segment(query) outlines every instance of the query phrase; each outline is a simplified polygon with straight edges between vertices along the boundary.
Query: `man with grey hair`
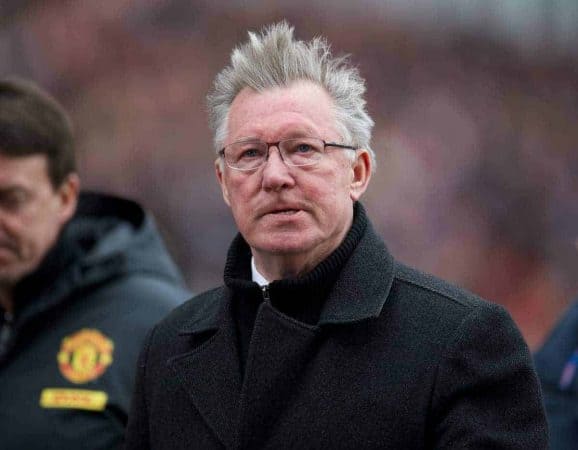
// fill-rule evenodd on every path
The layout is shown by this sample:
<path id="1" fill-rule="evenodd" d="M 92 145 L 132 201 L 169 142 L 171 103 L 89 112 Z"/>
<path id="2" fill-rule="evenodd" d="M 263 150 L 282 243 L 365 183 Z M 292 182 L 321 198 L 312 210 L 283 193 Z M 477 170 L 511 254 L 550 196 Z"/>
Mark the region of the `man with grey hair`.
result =
<path id="1" fill-rule="evenodd" d="M 345 59 L 332 57 L 328 44 L 320 37 L 309 42 L 294 40 L 292 27 L 283 22 L 265 29 L 233 52 L 230 65 L 217 76 L 209 101 L 217 154 L 215 173 L 240 232 L 231 243 L 224 272 L 224 285 L 200 296 L 174 311 L 152 331 L 141 355 L 127 436 L 127 449 L 244 448 L 368 448 L 415 449 L 454 448 L 547 449 L 547 431 L 539 387 L 528 349 L 509 315 L 502 308 L 396 262 L 374 230 L 359 199 L 367 188 L 375 163 L 369 140 L 373 123 L 365 109 L 363 78 Z"/>

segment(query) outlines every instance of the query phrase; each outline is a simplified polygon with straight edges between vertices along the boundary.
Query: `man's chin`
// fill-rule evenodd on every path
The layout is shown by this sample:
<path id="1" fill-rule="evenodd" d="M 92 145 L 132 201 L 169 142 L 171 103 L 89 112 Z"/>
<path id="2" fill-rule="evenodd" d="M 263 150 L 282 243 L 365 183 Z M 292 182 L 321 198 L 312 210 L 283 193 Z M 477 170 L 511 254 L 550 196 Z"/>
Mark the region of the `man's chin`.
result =
<path id="1" fill-rule="evenodd" d="M 306 239 L 302 233 L 290 233 L 292 234 L 269 235 L 267 240 L 255 243 L 257 244 L 252 247 L 262 252 L 272 255 L 293 255 L 306 253 L 311 250 L 314 246 L 310 239 Z"/>
<path id="2" fill-rule="evenodd" d="M 0 288 L 5 287 L 10 287 L 15 285 L 18 281 L 19 277 L 18 277 L 14 274 L 5 272 L 1 268 L 0 271 Z"/>
<path id="3" fill-rule="evenodd" d="M 21 267 L 10 267 L 4 266 L 0 263 L 0 286 L 12 286 L 19 282 L 23 278 L 32 271 Z"/>

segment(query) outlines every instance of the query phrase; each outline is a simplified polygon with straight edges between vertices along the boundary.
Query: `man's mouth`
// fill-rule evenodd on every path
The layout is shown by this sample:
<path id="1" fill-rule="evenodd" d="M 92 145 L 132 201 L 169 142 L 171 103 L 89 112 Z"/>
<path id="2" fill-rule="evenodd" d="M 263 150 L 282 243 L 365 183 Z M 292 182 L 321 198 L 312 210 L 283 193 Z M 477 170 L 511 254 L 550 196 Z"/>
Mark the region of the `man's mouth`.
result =
<path id="1" fill-rule="evenodd" d="M 298 213 L 301 210 L 295 209 L 284 209 L 280 210 L 272 211 L 271 214 L 280 215 L 290 215 Z"/>
<path id="2" fill-rule="evenodd" d="M 13 241 L 9 241 L 5 239 L 1 239 L 3 240 L 0 240 L 0 254 L 3 254 L 4 256 L 9 255 L 13 256 L 14 254 L 18 254 L 18 248 Z"/>
<path id="3" fill-rule="evenodd" d="M 6 247 L 0 247 L 0 265 L 1 265 L 13 260 L 15 256 L 15 252 L 13 250 Z"/>

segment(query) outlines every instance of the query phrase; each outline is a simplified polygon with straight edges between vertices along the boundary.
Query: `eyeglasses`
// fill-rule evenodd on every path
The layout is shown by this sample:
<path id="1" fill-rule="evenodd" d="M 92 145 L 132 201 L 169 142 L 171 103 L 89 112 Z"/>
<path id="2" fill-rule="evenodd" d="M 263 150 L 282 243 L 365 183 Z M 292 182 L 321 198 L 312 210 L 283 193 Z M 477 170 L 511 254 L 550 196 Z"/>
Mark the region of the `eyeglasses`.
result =
<path id="1" fill-rule="evenodd" d="M 264 164 L 268 159 L 270 147 L 274 146 L 278 148 L 281 158 L 287 166 L 308 166 L 316 164 L 322 159 L 326 152 L 325 147 L 332 147 L 353 150 L 358 150 L 354 147 L 335 143 L 328 143 L 321 139 L 315 138 L 304 137 L 302 138 L 287 139 L 272 143 L 268 143 L 257 140 L 248 140 L 231 143 L 220 150 L 219 156 L 223 157 L 228 167 L 236 170 L 245 171 L 255 170 Z"/>

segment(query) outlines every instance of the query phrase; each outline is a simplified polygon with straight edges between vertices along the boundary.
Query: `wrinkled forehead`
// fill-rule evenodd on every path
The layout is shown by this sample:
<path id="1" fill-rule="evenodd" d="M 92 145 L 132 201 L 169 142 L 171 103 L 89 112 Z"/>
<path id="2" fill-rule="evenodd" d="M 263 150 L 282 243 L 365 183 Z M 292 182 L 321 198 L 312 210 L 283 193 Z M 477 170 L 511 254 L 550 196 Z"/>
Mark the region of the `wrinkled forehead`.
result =
<path id="1" fill-rule="evenodd" d="M 276 87 L 260 91 L 246 87 L 236 96 L 229 110 L 226 141 L 228 143 L 247 138 L 277 139 L 301 135 L 308 135 L 314 137 L 328 138 L 333 137 L 337 129 L 334 101 L 323 88 L 311 82 L 301 81 L 285 87 Z"/>

